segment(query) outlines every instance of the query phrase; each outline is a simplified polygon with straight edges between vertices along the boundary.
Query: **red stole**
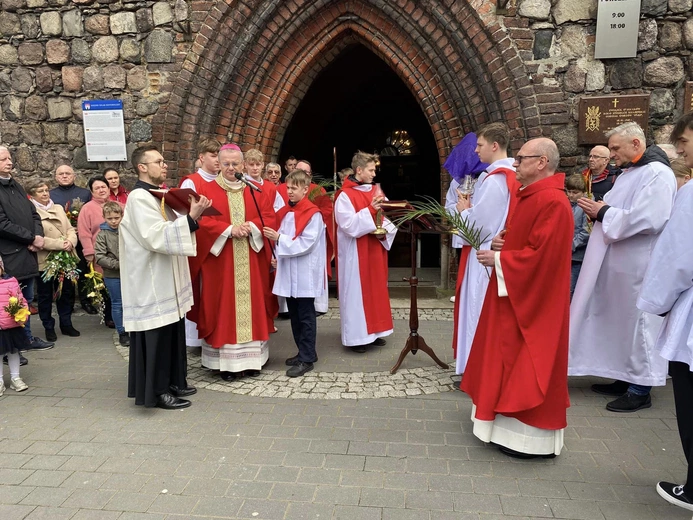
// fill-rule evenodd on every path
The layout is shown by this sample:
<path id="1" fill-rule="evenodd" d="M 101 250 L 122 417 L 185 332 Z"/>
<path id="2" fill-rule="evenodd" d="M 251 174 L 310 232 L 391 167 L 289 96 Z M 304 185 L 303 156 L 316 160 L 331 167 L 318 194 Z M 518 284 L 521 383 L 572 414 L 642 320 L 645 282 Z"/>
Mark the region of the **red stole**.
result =
<path id="1" fill-rule="evenodd" d="M 461 294 L 461 287 L 465 275 L 466 267 L 469 256 L 472 251 L 472 247 L 468 245 L 464 245 L 461 250 L 457 276 L 455 293 L 454 314 L 453 350 L 455 360 L 457 353 L 458 327 Z M 520 184 L 516 179 L 515 171 L 508 168 L 501 167 L 496 169 L 489 173 L 486 178 L 492 175 L 503 173 L 505 175 L 507 188 L 510 196 L 508 212 L 505 223 L 509 222 L 515 210 L 517 203 L 517 194 Z"/>
<path id="2" fill-rule="evenodd" d="M 319 211 L 318 208 L 305 197 L 292 207 L 289 203 L 277 211 L 277 219 L 280 225 L 287 213 L 292 212 L 294 213 L 295 233 L 292 239 L 297 238 L 303 231 L 313 215 Z"/>
<path id="3" fill-rule="evenodd" d="M 392 314 L 387 286 L 388 266 L 387 252 L 376 235 L 368 234 L 356 239 L 361 285 L 361 289 L 367 332 L 372 334 L 389 330 L 393 328 Z M 356 213 L 367 207 L 375 220 L 376 211 L 372 207 L 373 190 L 365 192 L 353 188 L 359 185 L 347 179 L 340 191 L 350 199 Z"/>

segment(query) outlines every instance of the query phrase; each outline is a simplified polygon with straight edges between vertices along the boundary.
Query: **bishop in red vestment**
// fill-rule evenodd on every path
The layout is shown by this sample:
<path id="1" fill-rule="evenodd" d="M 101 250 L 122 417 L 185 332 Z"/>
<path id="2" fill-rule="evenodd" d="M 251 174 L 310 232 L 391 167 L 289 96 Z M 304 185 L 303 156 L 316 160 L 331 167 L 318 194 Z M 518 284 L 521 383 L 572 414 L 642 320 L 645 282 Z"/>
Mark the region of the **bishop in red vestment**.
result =
<path id="1" fill-rule="evenodd" d="M 516 178 L 522 185 L 517 194 L 517 205 L 503 240 L 494 238 L 493 251 L 483 250 L 476 254 L 483 266 L 494 267 L 462 384 L 462 390 L 469 394 L 474 404 L 472 415 L 474 434 L 483 441 L 495 443 L 508 455 L 523 458 L 560 455 L 569 402 L 567 379 L 569 316 L 569 293 L 573 224 L 572 210 L 564 191 L 564 174 L 554 174 L 560 158 L 555 143 L 542 137 L 526 143 L 515 157 Z"/>
<path id="2" fill-rule="evenodd" d="M 198 238 L 198 261 L 201 267 L 200 273 L 202 289 L 198 321 L 198 329 L 203 341 L 202 362 L 205 367 L 221 370 L 224 380 L 233 380 L 241 372 L 257 372 L 268 359 L 267 342 L 270 330 L 266 312 L 265 290 L 269 275 L 263 256 L 268 243 L 262 236 L 263 225 L 276 229 L 276 219 L 272 206 L 266 198 L 251 192 L 250 188 L 235 179 L 234 175 L 242 161 L 242 154 L 235 150 L 221 150 L 220 155 L 221 173 L 216 180 L 200 187 L 199 193 L 211 199 L 214 206 L 222 215 L 202 218 Z"/>

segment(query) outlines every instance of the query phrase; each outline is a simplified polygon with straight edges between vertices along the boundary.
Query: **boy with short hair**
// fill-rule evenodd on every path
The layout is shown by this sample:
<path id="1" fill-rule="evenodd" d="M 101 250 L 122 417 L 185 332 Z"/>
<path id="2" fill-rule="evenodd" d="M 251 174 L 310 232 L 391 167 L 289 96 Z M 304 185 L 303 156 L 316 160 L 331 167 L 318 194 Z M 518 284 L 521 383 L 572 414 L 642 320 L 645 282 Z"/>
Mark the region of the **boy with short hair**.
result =
<path id="1" fill-rule="evenodd" d="M 580 174 L 574 174 L 567 177 L 565 183 L 565 190 L 572 207 L 574 222 L 574 234 L 572 247 L 571 276 L 570 294 L 571 300 L 573 295 L 584 257 L 585 252 L 589 238 L 589 222 L 587 216 L 577 203 L 579 199 L 586 196 L 586 188 L 584 177 Z"/>
<path id="2" fill-rule="evenodd" d="M 286 183 L 289 203 L 277 212 L 278 219 L 281 223 L 277 232 L 266 226 L 262 232 L 268 239 L 276 241 L 276 271 L 273 293 L 286 298 L 291 322 L 292 332 L 299 351 L 297 355 L 286 360 L 286 364 L 290 366 L 286 373 L 287 377 L 298 377 L 312 370 L 317 359 L 316 346 L 316 313 L 314 303 L 316 298 L 322 296 L 327 289 L 325 224 L 318 209 L 307 197 L 310 185 L 310 178 L 303 170 L 295 170 L 286 177 Z"/>
<path id="3" fill-rule="evenodd" d="M 100 227 L 100 231 L 97 235 L 95 245 L 95 262 L 103 268 L 103 279 L 111 300 L 111 312 L 119 337 L 119 341 L 122 346 L 129 346 L 130 342 L 129 335 L 124 329 L 119 264 L 119 226 L 123 216 L 123 210 L 120 204 L 116 202 L 110 201 L 103 204 L 103 215 L 106 221 Z"/>

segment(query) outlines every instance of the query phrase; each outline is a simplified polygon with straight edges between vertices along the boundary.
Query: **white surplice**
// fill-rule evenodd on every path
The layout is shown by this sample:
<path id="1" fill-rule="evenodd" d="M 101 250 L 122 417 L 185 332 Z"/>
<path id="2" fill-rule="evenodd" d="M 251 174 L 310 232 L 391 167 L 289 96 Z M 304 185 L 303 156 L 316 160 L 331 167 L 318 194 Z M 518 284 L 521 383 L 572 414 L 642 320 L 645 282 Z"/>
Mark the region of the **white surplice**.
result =
<path id="1" fill-rule="evenodd" d="M 661 234 L 654 249 L 643 283 L 637 305 L 639 309 L 649 313 L 658 315 L 666 313 L 656 344 L 656 349 L 664 359 L 684 363 L 693 368 L 693 241 L 691 237 L 691 227 L 693 223 L 693 183 L 689 182 L 678 191 L 671 218 Z"/>
<path id="2" fill-rule="evenodd" d="M 370 344 L 378 338 L 387 336 L 393 333 L 394 329 L 368 334 L 362 296 L 362 290 L 357 243 L 356 239 L 370 233 L 376 229 L 373 217 L 368 206 L 357 213 L 347 194 L 341 192 L 335 202 L 334 214 L 337 227 L 339 304 L 341 317 L 341 334 L 343 346 L 354 346 Z M 383 227 L 387 232 L 385 238 L 379 242 L 389 252 L 398 229 L 388 219 L 384 218 Z M 365 184 L 352 188 L 361 191 L 370 191 L 374 186 Z"/>
<path id="3" fill-rule="evenodd" d="M 295 231 L 295 216 L 293 212 L 288 212 L 282 221 L 278 230 L 280 237 L 276 244 L 275 252 L 277 259 L 277 267 L 273 289 L 273 293 L 277 296 L 299 298 L 317 298 L 323 295 L 327 290 L 326 253 L 325 225 L 319 212 L 315 213 L 299 236 L 294 239 Z"/>
<path id="4" fill-rule="evenodd" d="M 202 342 L 198 332 L 196 323 L 187 319 L 187 316 L 185 319 L 186 345 L 189 347 L 197 347 L 201 346 Z M 217 174 L 212 174 L 207 172 L 200 167 L 197 172 L 205 182 L 210 182 L 216 179 Z M 197 190 L 193 181 L 187 178 L 181 183 L 181 188 L 189 188 L 196 192 Z"/>
<path id="5" fill-rule="evenodd" d="M 123 326 L 127 332 L 136 332 L 150 330 L 177 322 L 189 311 L 193 303 L 192 287 L 187 257 L 196 255 L 195 235 L 190 231 L 187 217 L 179 218 L 169 207 L 165 208 L 166 218 L 162 214 L 160 201 L 143 188 L 130 191 L 119 230 L 119 240 L 122 300 L 123 310 Z"/>
<path id="6" fill-rule="evenodd" d="M 460 185 L 459 182 L 454 179 L 452 179 L 448 190 L 446 194 L 445 207 L 449 212 L 454 213 L 459 213 L 456 207 L 458 200 L 458 196 L 457 189 Z M 455 234 L 451 235 L 451 247 L 458 249 L 462 248 L 464 243 L 461 237 Z"/>
<path id="7" fill-rule="evenodd" d="M 620 380 L 639 385 L 660 386 L 665 384 L 666 362 L 654 350 L 654 344 L 662 321 L 660 317 L 643 312 L 635 306 L 655 242 L 670 216 L 676 192 L 676 183 L 672 169 L 658 161 L 625 169 L 603 200 L 610 206 L 602 221 L 594 223 L 571 304 L 569 376 L 591 375 Z"/>
<path id="8" fill-rule="evenodd" d="M 482 245 L 481 249 L 490 249 L 491 239 L 505 228 L 510 198 L 505 174 L 488 175 L 498 168 L 513 169 L 514 158 L 506 158 L 494 162 L 479 176 L 474 188 L 469 209 L 457 213 L 466 218 L 481 230 L 481 237 L 488 236 L 488 240 Z M 465 370 L 489 282 L 489 271 L 478 262 L 473 250 L 469 255 L 465 266 L 460 265 L 458 269 L 464 269 L 464 276 L 460 290 L 459 315 L 457 320 L 456 373 L 461 374 Z"/>

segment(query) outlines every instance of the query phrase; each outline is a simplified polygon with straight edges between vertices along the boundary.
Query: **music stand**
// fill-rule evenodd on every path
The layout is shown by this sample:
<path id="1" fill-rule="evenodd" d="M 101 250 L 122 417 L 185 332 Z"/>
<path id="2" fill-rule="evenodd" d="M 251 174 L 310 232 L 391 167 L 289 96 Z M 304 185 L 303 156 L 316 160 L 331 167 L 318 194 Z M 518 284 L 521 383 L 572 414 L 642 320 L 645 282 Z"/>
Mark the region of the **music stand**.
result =
<path id="1" fill-rule="evenodd" d="M 396 373 L 409 351 L 414 355 L 420 350 L 427 354 L 442 368 L 449 369 L 448 365 L 439 359 L 433 350 L 426 343 L 424 339 L 418 332 L 419 325 L 418 310 L 418 281 L 416 265 L 418 234 L 446 234 L 450 232 L 442 225 L 431 219 L 422 216 L 405 223 L 399 227 L 399 231 L 410 234 L 411 277 L 402 279 L 408 281 L 410 286 L 410 312 L 409 321 L 410 333 L 405 346 L 402 350 L 396 363 L 389 372 L 392 374 Z M 389 219 L 401 217 L 414 208 L 405 201 L 389 201 L 381 205 Z"/>

